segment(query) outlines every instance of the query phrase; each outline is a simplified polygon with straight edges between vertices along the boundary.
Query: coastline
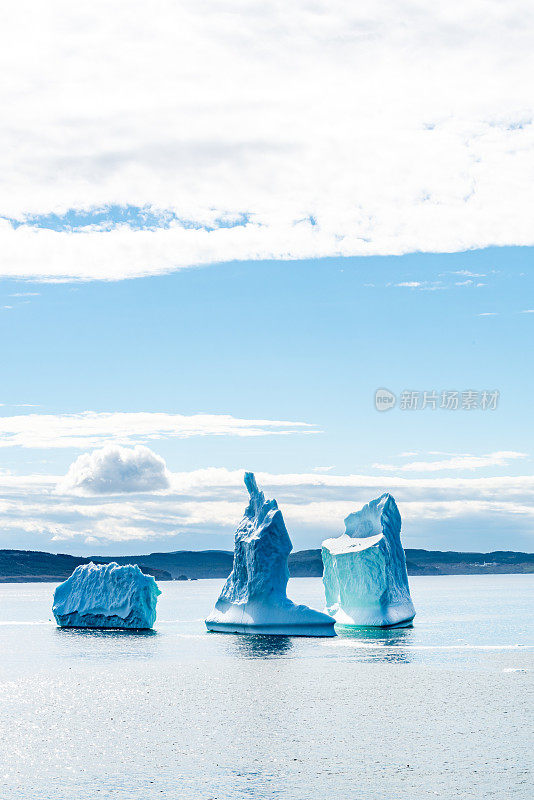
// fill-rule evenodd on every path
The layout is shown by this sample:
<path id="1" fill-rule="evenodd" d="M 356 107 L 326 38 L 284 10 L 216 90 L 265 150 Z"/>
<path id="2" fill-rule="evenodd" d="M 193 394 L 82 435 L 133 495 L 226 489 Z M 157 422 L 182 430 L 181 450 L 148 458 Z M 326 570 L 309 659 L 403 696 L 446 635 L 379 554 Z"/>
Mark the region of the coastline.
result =
<path id="1" fill-rule="evenodd" d="M 226 578 L 232 569 L 233 555 L 230 551 L 217 550 L 160 552 L 143 555 L 123 556 L 91 556 L 85 557 L 36 551 L 16 550 L 0 550 L 0 583 L 49 582 L 65 580 L 78 565 L 92 561 L 100 563 L 138 564 L 142 571 L 159 581 L 182 580 L 192 580 L 208 578 Z M 496 551 L 488 553 L 481 553 L 450 551 L 435 551 L 406 548 L 408 576 L 425 575 L 534 574 L 534 554 L 514 551 Z M 291 577 L 322 577 L 321 549 L 311 549 L 291 552 L 288 562 Z"/>

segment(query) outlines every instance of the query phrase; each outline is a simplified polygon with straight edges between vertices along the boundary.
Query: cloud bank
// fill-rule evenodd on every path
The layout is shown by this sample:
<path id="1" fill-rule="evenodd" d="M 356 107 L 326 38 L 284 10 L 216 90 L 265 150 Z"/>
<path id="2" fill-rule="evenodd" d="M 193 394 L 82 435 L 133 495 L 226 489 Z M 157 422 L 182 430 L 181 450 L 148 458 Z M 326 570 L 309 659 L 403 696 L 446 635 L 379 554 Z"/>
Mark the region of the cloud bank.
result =
<path id="1" fill-rule="evenodd" d="M 109 445 L 98 450 L 79 456 L 70 467 L 64 480 L 60 482 L 59 489 L 61 493 L 113 494 L 137 492 L 142 493 L 166 489 L 170 486 L 168 474 L 164 460 L 147 447 L 138 445 L 133 448 L 126 448 L 115 445 Z"/>
<path id="2" fill-rule="evenodd" d="M 433 472 L 447 470 L 473 470 L 496 466 L 506 466 L 512 461 L 519 459 L 527 458 L 528 454 L 515 451 L 498 451 L 479 456 L 470 454 L 457 454 L 445 459 L 422 461 L 411 461 L 399 466 L 376 463 L 372 465 L 376 469 L 390 471 L 415 472 Z"/>
<path id="3" fill-rule="evenodd" d="M 130 445 L 168 437 L 187 438 L 195 436 L 232 436 L 245 437 L 277 434 L 318 433 L 316 426 L 303 422 L 292 422 L 273 420 L 250 420 L 237 418 L 230 415 L 200 414 L 191 415 L 151 412 L 87 412 L 75 414 L 24 414 L 0 417 L 0 447 L 49 448 L 69 448 L 84 449 L 110 443 Z"/>
<path id="4" fill-rule="evenodd" d="M 454 251 L 491 245 L 534 245 L 530 210 L 534 203 L 534 112 L 529 75 L 534 74 L 534 15 L 529 0 L 512 0 L 508 3 L 455 0 L 442 4 L 390 0 L 360 3 L 300 0 L 289 5 L 268 0 L 260 5 L 227 0 L 158 1 L 154 7 L 140 0 L 95 1 L 83 8 L 63 0 L 42 4 L 21 0 L 6 10 L 0 32 L 0 68 L 11 77 L 0 90 L 1 106 L 10 110 L 0 135 L 0 172 L 5 190 L 0 201 L 1 275 L 58 280 L 116 280 L 234 259 L 299 258 L 340 255 L 397 254 L 413 251 Z"/>
<path id="5" fill-rule="evenodd" d="M 124 493 L 125 470 L 112 459 L 102 458 L 106 468 L 100 469 L 100 458 L 93 455 L 75 461 L 66 479 L 52 476 L 28 476 L 0 475 L 0 536 L 3 546 L 19 546 L 22 540 L 34 549 L 82 549 L 87 545 L 94 554 L 100 548 L 113 548 L 116 553 L 129 542 L 141 553 L 154 546 L 155 541 L 161 549 L 202 549 L 206 547 L 231 547 L 231 536 L 242 516 L 246 501 L 242 470 L 213 468 L 167 474 L 169 487 L 151 493 L 146 491 L 151 469 L 141 479 L 143 490 Z M 296 548 L 318 546 L 324 538 L 343 531 L 343 517 L 385 491 L 391 491 L 397 499 L 403 520 L 405 545 L 409 547 L 474 550 L 505 549 L 531 549 L 534 518 L 534 479 L 533 475 L 481 477 L 407 477 L 395 475 L 339 475 L 312 473 L 276 474 L 259 472 L 256 476 L 268 495 L 276 497 L 282 509 Z M 164 468 L 161 460 L 149 450 L 146 459 L 155 469 Z M 492 541 L 488 541 L 490 531 L 496 533 Z"/>

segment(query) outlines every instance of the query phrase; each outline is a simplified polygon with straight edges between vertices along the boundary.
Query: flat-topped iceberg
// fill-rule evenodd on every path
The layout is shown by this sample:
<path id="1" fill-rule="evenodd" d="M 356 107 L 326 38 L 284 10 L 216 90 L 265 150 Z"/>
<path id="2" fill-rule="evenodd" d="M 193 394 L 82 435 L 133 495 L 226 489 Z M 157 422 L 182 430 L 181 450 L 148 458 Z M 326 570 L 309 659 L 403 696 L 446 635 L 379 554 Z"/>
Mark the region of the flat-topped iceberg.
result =
<path id="1" fill-rule="evenodd" d="M 405 556 L 400 539 L 401 519 L 395 500 L 390 494 L 385 494 L 365 505 L 359 512 L 350 514 L 345 520 L 346 530 L 342 536 L 325 540 L 322 545 L 323 573 L 327 610 L 339 624 L 351 626 L 403 627 L 410 625 L 415 615 L 415 611 L 410 595 Z"/>
<path id="2" fill-rule="evenodd" d="M 206 621 L 207 629 L 214 631 L 236 633 L 251 633 L 311 636 L 334 636 L 334 620 L 325 614 L 302 605 L 296 605 L 286 597 L 286 589 L 289 576 L 287 561 L 292 545 L 282 515 L 275 500 L 266 501 L 263 492 L 259 491 L 253 473 L 245 473 L 245 484 L 250 495 L 250 501 L 243 518 L 236 531 L 233 569 L 225 584 L 213 611 Z"/>
<path id="3" fill-rule="evenodd" d="M 153 577 L 143 574 L 138 565 L 96 564 L 91 562 L 77 567 L 69 578 L 57 587 L 54 594 L 53 613 L 59 626 L 70 627 L 128 629 L 151 629 L 155 622 L 157 597 L 161 593 Z"/>

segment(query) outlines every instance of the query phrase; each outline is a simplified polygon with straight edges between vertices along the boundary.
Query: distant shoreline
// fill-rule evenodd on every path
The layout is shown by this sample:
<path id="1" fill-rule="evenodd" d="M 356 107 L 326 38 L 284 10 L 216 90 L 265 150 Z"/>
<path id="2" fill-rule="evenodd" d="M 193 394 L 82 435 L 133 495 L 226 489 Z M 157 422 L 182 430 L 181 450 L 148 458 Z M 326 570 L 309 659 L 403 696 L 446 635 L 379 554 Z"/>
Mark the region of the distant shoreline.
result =
<path id="1" fill-rule="evenodd" d="M 112 561 L 124 564 L 138 564 L 142 571 L 153 576 L 158 580 L 184 580 L 227 577 L 232 568 L 233 552 L 220 550 L 163 552 L 131 556 L 101 556 L 81 557 L 37 551 L 17 550 L 0 550 L 0 583 L 35 582 L 51 582 L 65 580 L 78 565 L 91 561 L 105 563 Z M 488 553 L 480 553 L 449 551 L 434 551 L 409 548 L 405 550 L 409 576 L 420 575 L 534 574 L 534 554 L 511 551 L 496 551 Z M 322 577 L 322 562 L 320 548 L 294 552 L 289 557 L 289 566 L 291 577 Z"/>

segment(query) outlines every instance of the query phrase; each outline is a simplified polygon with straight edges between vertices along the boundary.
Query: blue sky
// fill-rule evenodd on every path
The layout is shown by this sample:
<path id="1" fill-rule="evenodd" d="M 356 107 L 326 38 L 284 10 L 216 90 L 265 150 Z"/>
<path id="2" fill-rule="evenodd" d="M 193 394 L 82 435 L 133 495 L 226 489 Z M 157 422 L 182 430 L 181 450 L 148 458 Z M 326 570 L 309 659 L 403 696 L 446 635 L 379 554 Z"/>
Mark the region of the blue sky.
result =
<path id="1" fill-rule="evenodd" d="M 224 415 L 247 420 L 275 420 L 310 423 L 312 431 L 257 436 L 136 434 L 134 425 L 130 444 L 141 442 L 164 459 L 170 473 L 191 473 L 213 467 L 233 471 L 250 469 L 274 475 L 374 476 L 378 481 L 376 494 L 390 489 L 399 499 L 412 497 L 413 488 L 391 488 L 391 478 L 438 481 L 438 486 L 420 489 L 415 502 L 438 502 L 445 491 L 444 520 L 413 508 L 405 523 L 405 545 L 476 550 L 531 548 L 532 517 L 515 509 L 521 493 L 521 505 L 532 505 L 529 487 L 518 488 L 512 505 L 492 514 L 491 508 L 457 510 L 455 489 L 440 489 L 439 480 L 529 476 L 532 471 L 531 399 L 534 391 L 530 363 L 534 315 L 526 312 L 534 303 L 530 248 L 495 248 L 464 253 L 233 263 L 128 281 L 54 284 L 14 281 L 2 283 L 1 340 L 9 342 L 2 359 L 5 392 L 1 412 L 3 417 L 77 414 L 84 411 Z M 165 510 L 164 535 L 156 517 L 153 530 L 118 544 L 119 551 L 230 546 L 231 524 L 214 518 L 173 526 L 172 505 L 192 495 L 178 491 L 157 496 Z M 342 513 L 334 505 L 329 525 L 328 499 L 354 507 L 368 498 L 361 487 L 320 486 L 303 492 L 285 478 L 285 485 L 266 488 L 294 504 L 325 503 L 316 520 L 298 517 L 291 527 L 296 547 L 317 546 L 325 531 L 342 530 Z M 384 386 L 399 395 L 402 390 L 499 390 L 497 410 L 392 410 L 381 414 L 374 408 L 374 391 Z M 39 446 L 29 432 L 26 445 L 3 448 L 3 467 L 16 475 L 63 476 L 76 458 L 93 447 Z M 94 538 L 99 551 L 118 551 L 114 539 L 91 537 L 91 519 L 74 524 L 72 538 L 53 542 L 54 530 L 46 532 L 50 511 L 41 510 L 44 532 L 17 530 L 16 518 L 2 537 L 2 545 L 87 551 L 86 539 Z M 221 487 L 208 481 L 198 502 L 205 505 L 220 497 Z M 238 518 L 245 496 L 235 479 L 229 491 Z M 122 432 L 101 436 L 99 446 L 122 442 Z M 114 501 L 131 504 L 135 495 L 122 493 L 120 483 Z"/>
<path id="2" fill-rule="evenodd" d="M 393 0 L 355 3 L 308 2 L 247 4 L 234 0 L 160 0 L 156 14 L 141 0 L 112 3 L 96 0 L 87 8 L 53 1 L 10 6 L 0 31 L 0 69 L 11 77 L 0 89 L 0 102 L 10 113 L 0 131 L 0 320 L 2 384 L 0 400 L 0 546 L 91 553 L 128 553 L 181 548 L 229 547 L 244 505 L 243 469 L 254 469 L 266 490 L 280 501 L 296 548 L 314 546 L 343 529 L 344 516 L 388 489 L 399 501 L 406 546 L 448 549 L 532 549 L 534 510 L 531 433 L 533 292 L 534 120 L 532 93 L 534 17 L 528 0 L 480 5 L 477 0 L 451 0 L 445 5 Z M 401 410 L 402 391 L 499 391 L 496 410 Z M 399 398 L 396 408 L 380 414 L 374 406 L 374 392 L 386 388 Z"/>

